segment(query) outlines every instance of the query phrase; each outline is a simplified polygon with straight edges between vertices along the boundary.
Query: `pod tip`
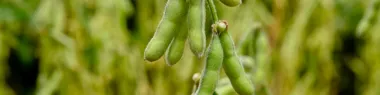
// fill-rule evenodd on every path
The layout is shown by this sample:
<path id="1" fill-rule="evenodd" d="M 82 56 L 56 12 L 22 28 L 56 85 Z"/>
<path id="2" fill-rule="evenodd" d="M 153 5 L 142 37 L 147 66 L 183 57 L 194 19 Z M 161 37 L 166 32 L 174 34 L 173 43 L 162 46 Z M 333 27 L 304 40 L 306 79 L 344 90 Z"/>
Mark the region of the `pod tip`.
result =
<path id="1" fill-rule="evenodd" d="M 201 77 L 202 76 L 198 73 L 195 73 L 192 78 L 195 83 L 199 82 L 199 81 Z"/>
<path id="2" fill-rule="evenodd" d="M 176 64 L 177 62 L 178 61 L 172 62 L 174 60 L 169 60 L 168 57 L 165 57 L 165 62 L 168 66 L 172 66 Z"/>
<path id="3" fill-rule="evenodd" d="M 147 56 L 144 54 L 144 60 L 149 62 L 153 62 L 161 58 L 154 58 Z"/>
<path id="4" fill-rule="evenodd" d="M 198 59 L 201 59 L 203 56 L 203 52 L 201 52 L 196 55 Z"/>

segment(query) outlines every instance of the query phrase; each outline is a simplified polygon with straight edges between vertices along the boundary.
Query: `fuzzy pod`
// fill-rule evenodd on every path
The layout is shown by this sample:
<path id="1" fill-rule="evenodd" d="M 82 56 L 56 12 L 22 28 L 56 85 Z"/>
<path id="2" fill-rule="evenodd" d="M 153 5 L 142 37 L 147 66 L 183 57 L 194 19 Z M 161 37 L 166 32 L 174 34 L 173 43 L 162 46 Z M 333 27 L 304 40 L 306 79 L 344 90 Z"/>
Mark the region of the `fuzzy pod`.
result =
<path id="1" fill-rule="evenodd" d="M 206 15 L 205 4 L 205 0 L 189 0 L 188 20 L 189 30 L 188 38 L 189 40 L 189 45 L 191 50 L 198 58 L 202 57 L 204 51 L 206 46 L 206 42 L 205 27 Z"/>
<path id="2" fill-rule="evenodd" d="M 247 76 L 245 76 L 245 73 L 244 68 L 239 59 L 235 51 L 234 43 L 229 34 L 228 31 L 224 31 L 219 35 L 220 39 L 224 54 L 223 64 L 223 68 L 231 83 L 235 91 L 241 95 L 252 95 L 254 94 L 254 90 L 253 85 Z"/>
<path id="3" fill-rule="evenodd" d="M 165 9 L 164 14 L 159 24 L 153 37 L 148 44 L 145 50 L 144 55 L 144 59 L 151 62 L 154 61 L 158 60 L 165 52 L 172 40 L 175 35 L 179 33 L 175 32 L 178 31 L 183 19 L 182 19 L 187 13 L 188 5 L 186 1 L 187 0 L 168 0 Z"/>
<path id="4" fill-rule="evenodd" d="M 223 57 L 223 50 L 218 36 L 214 33 L 213 35 L 211 44 L 209 45 L 207 55 L 205 67 L 204 67 L 202 75 L 200 82 L 200 84 L 197 90 L 195 95 L 212 95 L 214 92 L 219 78 L 220 68 L 222 67 Z"/>
<path id="5" fill-rule="evenodd" d="M 251 34 L 251 32 L 247 32 L 243 34 L 237 46 L 237 51 L 238 55 L 250 55 L 248 54 L 249 52 L 249 47 L 253 40 L 253 37 L 249 34 Z"/>
<path id="6" fill-rule="evenodd" d="M 169 64 L 167 65 L 171 66 L 175 64 L 182 58 L 184 50 L 185 44 L 187 37 L 188 32 L 186 31 L 180 31 L 174 39 L 173 37 L 173 40 L 170 45 L 167 51 L 166 52 L 165 58 L 166 64 Z M 184 26 L 186 26 L 185 24 Z"/>

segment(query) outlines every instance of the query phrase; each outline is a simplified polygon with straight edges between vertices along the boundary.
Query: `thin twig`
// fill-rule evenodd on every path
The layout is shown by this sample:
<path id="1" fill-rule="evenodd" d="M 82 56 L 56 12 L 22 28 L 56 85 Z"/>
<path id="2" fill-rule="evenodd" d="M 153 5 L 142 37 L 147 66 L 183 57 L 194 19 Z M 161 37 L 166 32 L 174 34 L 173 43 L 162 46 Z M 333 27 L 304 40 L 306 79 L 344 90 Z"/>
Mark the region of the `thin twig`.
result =
<path id="1" fill-rule="evenodd" d="M 218 17 L 215 5 L 214 6 L 214 1 L 212 0 L 207 0 L 207 4 L 209 7 L 210 8 L 214 23 L 215 23 L 219 20 Z"/>

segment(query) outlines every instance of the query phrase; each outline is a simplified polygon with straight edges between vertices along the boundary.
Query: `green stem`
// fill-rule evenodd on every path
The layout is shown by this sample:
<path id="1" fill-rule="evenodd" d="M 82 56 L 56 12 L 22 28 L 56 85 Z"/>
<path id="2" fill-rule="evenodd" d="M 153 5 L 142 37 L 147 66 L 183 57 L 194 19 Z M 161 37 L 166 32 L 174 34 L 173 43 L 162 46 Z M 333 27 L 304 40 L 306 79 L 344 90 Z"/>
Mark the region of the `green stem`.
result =
<path id="1" fill-rule="evenodd" d="M 219 20 L 218 17 L 215 5 L 214 6 L 214 1 L 212 0 L 207 0 L 207 4 L 209 7 L 210 8 L 213 19 L 214 22 L 217 22 Z"/>

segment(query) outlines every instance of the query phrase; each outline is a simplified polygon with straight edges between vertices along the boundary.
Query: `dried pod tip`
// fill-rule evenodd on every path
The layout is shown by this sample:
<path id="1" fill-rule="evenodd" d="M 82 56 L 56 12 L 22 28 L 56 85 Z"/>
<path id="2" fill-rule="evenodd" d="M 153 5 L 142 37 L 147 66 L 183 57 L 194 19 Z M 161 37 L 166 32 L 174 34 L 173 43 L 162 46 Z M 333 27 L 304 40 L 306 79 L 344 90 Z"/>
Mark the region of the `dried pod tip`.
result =
<path id="1" fill-rule="evenodd" d="M 228 25 L 227 21 L 223 20 L 221 20 L 212 25 L 213 29 L 213 31 L 218 33 L 225 32 L 227 30 L 228 26 Z"/>
<path id="2" fill-rule="evenodd" d="M 192 78 L 195 83 L 197 83 L 200 79 L 201 77 L 199 73 L 195 73 Z"/>
<path id="3" fill-rule="evenodd" d="M 224 22 L 221 22 L 217 23 L 217 31 L 222 32 L 224 32 L 226 30 L 227 26 Z"/>

